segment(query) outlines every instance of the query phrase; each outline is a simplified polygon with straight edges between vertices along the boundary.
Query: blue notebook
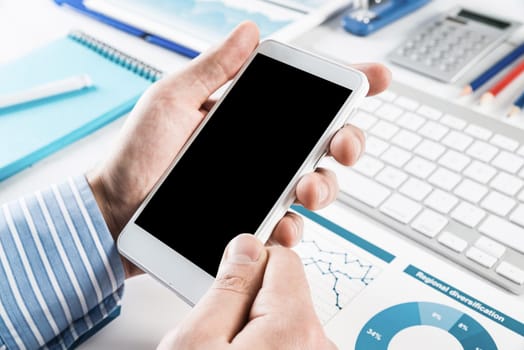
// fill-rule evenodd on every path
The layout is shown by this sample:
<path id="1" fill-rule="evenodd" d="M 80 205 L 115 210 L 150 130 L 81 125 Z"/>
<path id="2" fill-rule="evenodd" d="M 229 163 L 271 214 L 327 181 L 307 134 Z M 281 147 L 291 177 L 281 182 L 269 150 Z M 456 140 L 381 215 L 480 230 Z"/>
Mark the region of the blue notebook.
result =
<path id="1" fill-rule="evenodd" d="M 162 73 L 158 70 L 84 33 L 76 31 L 34 50 L 28 54 L 13 61 L 0 66 L 0 95 L 16 93 L 43 84 L 81 74 L 88 74 L 94 84 L 85 91 L 74 92 L 0 110 L 0 181 L 28 167 L 48 155 L 85 136 L 130 111 L 140 96 Z"/>

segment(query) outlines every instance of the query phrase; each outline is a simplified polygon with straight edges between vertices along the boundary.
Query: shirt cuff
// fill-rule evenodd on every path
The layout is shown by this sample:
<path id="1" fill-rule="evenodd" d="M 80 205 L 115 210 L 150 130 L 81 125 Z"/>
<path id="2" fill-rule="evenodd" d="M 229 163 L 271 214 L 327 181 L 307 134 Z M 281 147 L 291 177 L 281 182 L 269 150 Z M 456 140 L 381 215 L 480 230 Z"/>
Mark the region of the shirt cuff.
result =
<path id="1" fill-rule="evenodd" d="M 0 350 L 48 348 L 73 348 L 85 340 L 119 314 L 124 285 L 125 275 L 118 251 L 86 179 L 82 174 L 63 183 L 3 205 L 0 209 L 0 282 L 0 326 Z"/>

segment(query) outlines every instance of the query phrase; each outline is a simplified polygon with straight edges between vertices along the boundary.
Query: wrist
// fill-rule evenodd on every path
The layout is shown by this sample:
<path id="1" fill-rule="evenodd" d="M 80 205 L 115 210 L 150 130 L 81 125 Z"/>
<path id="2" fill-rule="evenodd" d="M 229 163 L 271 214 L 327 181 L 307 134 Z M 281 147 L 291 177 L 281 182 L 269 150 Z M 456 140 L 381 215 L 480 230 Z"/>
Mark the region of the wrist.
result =
<path id="1" fill-rule="evenodd" d="M 95 170 L 86 174 L 86 178 L 107 226 L 112 237 L 116 243 L 118 236 L 129 219 L 132 211 L 127 215 L 118 210 L 115 206 L 114 198 L 109 191 L 102 176 L 99 175 Z M 126 278 L 132 277 L 143 273 L 139 268 L 124 257 L 120 255 Z"/>

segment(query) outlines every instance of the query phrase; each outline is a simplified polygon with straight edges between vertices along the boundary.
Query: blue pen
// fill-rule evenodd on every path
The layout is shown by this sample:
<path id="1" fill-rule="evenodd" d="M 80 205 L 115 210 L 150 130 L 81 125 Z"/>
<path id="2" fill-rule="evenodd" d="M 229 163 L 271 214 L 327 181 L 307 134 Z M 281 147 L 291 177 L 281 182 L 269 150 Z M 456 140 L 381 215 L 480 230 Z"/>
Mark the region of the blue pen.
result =
<path id="1" fill-rule="evenodd" d="M 524 42 L 498 61 L 488 69 L 481 74 L 467 85 L 462 91 L 461 95 L 468 95 L 476 90 L 502 70 L 507 67 L 516 60 L 522 55 L 524 54 Z"/>
<path id="2" fill-rule="evenodd" d="M 521 110 L 524 109 L 524 91 L 515 101 L 513 104 L 513 105 L 508 114 L 508 117 L 510 117 L 519 113 L 520 113 Z"/>

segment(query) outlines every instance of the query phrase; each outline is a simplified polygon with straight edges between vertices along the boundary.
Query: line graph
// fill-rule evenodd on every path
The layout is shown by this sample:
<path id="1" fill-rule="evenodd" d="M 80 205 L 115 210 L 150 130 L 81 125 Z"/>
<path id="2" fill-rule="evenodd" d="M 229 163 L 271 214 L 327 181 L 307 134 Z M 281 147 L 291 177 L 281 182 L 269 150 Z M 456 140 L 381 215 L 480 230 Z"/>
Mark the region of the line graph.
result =
<path id="1" fill-rule="evenodd" d="M 354 253 L 357 248 L 340 236 L 312 222 L 305 221 L 303 240 L 294 248 L 302 260 L 310 286 L 312 295 L 317 313 L 323 324 L 327 323 L 336 314 L 363 289 L 373 281 L 380 273 L 382 269 L 374 263 Z"/>

